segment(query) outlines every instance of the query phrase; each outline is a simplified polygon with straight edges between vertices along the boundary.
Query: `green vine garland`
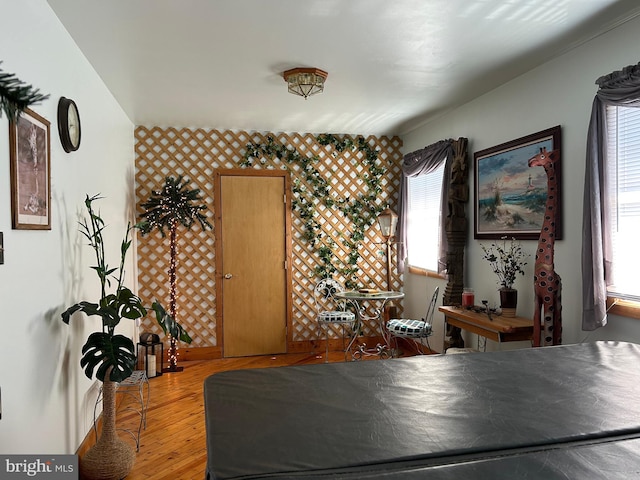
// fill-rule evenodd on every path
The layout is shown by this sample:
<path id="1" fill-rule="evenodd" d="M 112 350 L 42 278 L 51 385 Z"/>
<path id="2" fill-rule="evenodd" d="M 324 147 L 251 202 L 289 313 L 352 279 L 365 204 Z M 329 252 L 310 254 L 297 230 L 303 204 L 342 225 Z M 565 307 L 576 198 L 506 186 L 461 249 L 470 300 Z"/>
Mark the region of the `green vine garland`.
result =
<path id="1" fill-rule="evenodd" d="M 382 191 L 382 179 L 387 170 L 378 162 L 378 150 L 372 148 L 362 136 L 358 136 L 355 140 L 349 137 L 340 139 L 330 134 L 323 134 L 316 137 L 319 144 L 324 146 L 331 145 L 339 153 L 349 149 L 353 150 L 357 149 L 365 155 L 361 163 L 368 169 L 361 177 L 367 188 L 365 192 L 354 197 L 340 197 L 332 194 L 329 183 L 315 166 L 320 160 L 319 155 L 303 156 L 296 149 L 287 147 L 275 141 L 274 137 L 269 135 L 265 144 L 248 143 L 241 166 L 248 167 L 253 165 L 253 159 L 258 159 L 262 165 L 266 163 L 265 158 L 278 158 L 287 166 L 297 165 L 304 182 L 298 177 L 294 178 L 292 188 L 293 194 L 292 209 L 298 213 L 304 224 L 303 238 L 315 249 L 320 261 L 313 271 L 318 278 L 331 277 L 337 272 L 344 276 L 346 288 L 357 288 L 357 264 L 360 257 L 358 246 L 365 237 L 366 229 L 376 221 L 377 216 L 384 208 L 377 199 Z M 337 266 L 334 252 L 336 245 L 330 237 L 323 235 L 321 226 L 316 218 L 316 207 L 321 204 L 330 209 L 336 208 L 352 223 L 353 230 L 350 236 L 340 235 L 341 240 L 348 253 L 346 261 Z"/>

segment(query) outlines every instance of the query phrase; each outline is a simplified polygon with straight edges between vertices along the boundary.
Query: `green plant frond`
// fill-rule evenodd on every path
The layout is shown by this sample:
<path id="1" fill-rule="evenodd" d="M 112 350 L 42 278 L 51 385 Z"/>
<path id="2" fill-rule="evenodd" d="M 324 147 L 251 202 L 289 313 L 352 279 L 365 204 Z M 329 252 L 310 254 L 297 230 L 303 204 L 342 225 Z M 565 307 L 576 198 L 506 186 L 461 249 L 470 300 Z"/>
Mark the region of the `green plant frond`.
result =
<path id="1" fill-rule="evenodd" d="M 41 103 L 49 98 L 49 95 L 40 93 L 39 89 L 35 88 L 30 85 L 26 84 L 13 74 L 0 70 L 0 119 L 3 112 L 10 121 L 16 121 L 20 113 L 30 106 Z"/>
<path id="2" fill-rule="evenodd" d="M 76 312 L 81 310 L 82 306 L 80 304 L 76 304 L 70 307 L 61 314 L 62 320 L 64 323 L 69 324 L 71 316 Z M 99 306 L 95 305 L 96 309 Z"/>
<path id="3" fill-rule="evenodd" d="M 131 245 L 131 241 L 129 240 L 127 241 L 123 241 L 121 245 L 121 255 L 125 255 Z"/>
<path id="4" fill-rule="evenodd" d="M 112 275 L 113 273 L 117 271 L 117 268 L 111 268 L 105 271 L 105 275 L 108 276 Z"/>
<path id="5" fill-rule="evenodd" d="M 91 379 L 95 370 L 97 379 L 104 381 L 106 372 L 110 366 L 114 368 L 111 371 L 109 379 L 116 382 L 120 382 L 130 376 L 135 366 L 136 358 L 134 345 L 132 340 L 122 335 L 113 335 L 103 332 L 94 332 L 89 337 L 82 349 L 81 367 L 84 368 L 86 376 Z"/>
<path id="6" fill-rule="evenodd" d="M 90 197 L 88 196 L 90 195 L 86 195 L 85 200 L 85 204 L 86 208 L 90 211 L 90 216 L 93 216 L 92 203 L 95 201 L 105 198 L 100 195 L 102 194 L 96 194 Z"/>
<path id="7" fill-rule="evenodd" d="M 107 299 L 102 299 L 99 304 L 83 301 L 76 304 L 70 307 L 64 312 L 61 315 L 64 322 L 68 324 L 71 316 L 75 313 L 79 311 L 83 312 L 86 316 L 100 316 L 103 322 L 103 327 L 115 327 L 119 321 L 117 314 L 117 309 L 112 308 L 109 304 Z"/>
<path id="8" fill-rule="evenodd" d="M 164 308 L 157 300 L 151 305 L 156 315 L 156 320 L 163 330 L 163 332 L 186 343 L 190 344 L 192 340 L 188 333 L 184 329 Z"/>
<path id="9" fill-rule="evenodd" d="M 142 304 L 142 300 L 129 289 L 125 287 L 122 287 L 118 290 L 116 299 L 114 302 L 120 317 L 134 320 L 145 316 L 147 312 L 146 308 Z"/>

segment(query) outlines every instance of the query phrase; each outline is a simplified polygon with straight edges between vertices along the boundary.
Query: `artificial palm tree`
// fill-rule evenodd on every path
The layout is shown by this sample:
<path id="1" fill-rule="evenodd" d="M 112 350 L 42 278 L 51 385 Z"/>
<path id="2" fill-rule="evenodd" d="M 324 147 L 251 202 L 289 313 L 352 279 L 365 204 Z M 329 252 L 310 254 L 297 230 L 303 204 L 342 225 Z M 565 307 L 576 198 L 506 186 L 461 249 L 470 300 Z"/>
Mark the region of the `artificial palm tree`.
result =
<path id="1" fill-rule="evenodd" d="M 141 216 L 143 220 L 137 225 L 144 235 L 154 230 L 158 230 L 164 238 L 166 229 L 169 233 L 170 243 L 170 259 L 169 276 L 170 288 L 169 317 L 177 321 L 176 291 L 177 255 L 178 239 L 177 232 L 180 225 L 189 230 L 197 221 L 203 229 L 213 228 L 206 218 L 205 212 L 208 206 L 201 202 L 201 194 L 200 189 L 189 189 L 189 180 L 180 175 L 178 178 L 166 177 L 164 186 L 158 191 L 152 191 L 150 198 L 141 205 L 145 212 Z M 191 340 L 181 328 L 178 337 L 170 329 L 170 346 L 168 354 L 169 360 L 168 371 L 178 371 L 177 362 L 177 339 L 187 341 Z"/>

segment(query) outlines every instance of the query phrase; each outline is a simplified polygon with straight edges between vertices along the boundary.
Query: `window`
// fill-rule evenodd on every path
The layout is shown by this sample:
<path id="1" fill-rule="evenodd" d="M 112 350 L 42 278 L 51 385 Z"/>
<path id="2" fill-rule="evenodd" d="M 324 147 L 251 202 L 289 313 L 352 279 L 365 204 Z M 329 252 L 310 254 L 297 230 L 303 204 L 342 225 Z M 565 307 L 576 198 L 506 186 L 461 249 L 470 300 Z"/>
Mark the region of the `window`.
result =
<path id="1" fill-rule="evenodd" d="M 640 108 L 607 106 L 607 172 L 608 176 L 606 189 L 611 221 L 611 233 L 613 256 L 612 285 L 608 287 L 609 296 L 640 302 L 640 284 L 637 280 L 637 269 L 638 242 L 640 238 Z"/>
<path id="2" fill-rule="evenodd" d="M 408 178 L 408 203 L 407 226 L 407 255 L 409 265 L 415 267 L 437 272 L 438 268 L 439 235 L 439 226 L 441 206 L 441 194 L 444 169 L 444 161 L 439 168 L 429 174 Z"/>

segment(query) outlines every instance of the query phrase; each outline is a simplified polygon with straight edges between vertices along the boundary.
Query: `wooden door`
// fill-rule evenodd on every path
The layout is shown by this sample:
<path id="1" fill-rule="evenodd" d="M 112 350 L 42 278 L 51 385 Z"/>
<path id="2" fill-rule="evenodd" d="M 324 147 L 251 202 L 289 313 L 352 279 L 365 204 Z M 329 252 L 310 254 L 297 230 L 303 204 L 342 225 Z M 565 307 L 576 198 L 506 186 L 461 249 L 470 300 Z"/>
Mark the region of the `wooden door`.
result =
<path id="1" fill-rule="evenodd" d="M 259 173 L 243 170 L 239 171 L 220 171 L 216 177 L 218 181 L 215 189 L 218 193 L 216 237 L 218 326 L 222 324 L 223 351 L 225 357 L 286 353 L 287 328 L 290 308 L 290 277 L 288 270 L 290 252 L 288 182 L 287 173 L 263 171 Z"/>

